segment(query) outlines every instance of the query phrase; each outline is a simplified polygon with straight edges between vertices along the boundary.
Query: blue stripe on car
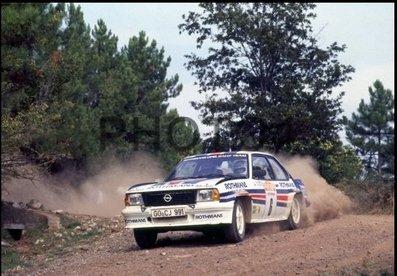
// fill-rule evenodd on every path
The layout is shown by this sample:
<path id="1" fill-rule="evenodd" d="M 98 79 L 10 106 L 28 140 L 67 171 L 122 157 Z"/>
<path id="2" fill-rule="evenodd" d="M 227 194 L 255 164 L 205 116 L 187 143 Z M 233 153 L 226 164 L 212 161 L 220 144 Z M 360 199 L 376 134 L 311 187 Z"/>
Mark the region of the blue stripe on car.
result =
<path id="1" fill-rule="evenodd" d="M 281 202 L 277 201 L 277 206 L 282 207 L 287 207 L 287 203 L 283 202 Z"/>

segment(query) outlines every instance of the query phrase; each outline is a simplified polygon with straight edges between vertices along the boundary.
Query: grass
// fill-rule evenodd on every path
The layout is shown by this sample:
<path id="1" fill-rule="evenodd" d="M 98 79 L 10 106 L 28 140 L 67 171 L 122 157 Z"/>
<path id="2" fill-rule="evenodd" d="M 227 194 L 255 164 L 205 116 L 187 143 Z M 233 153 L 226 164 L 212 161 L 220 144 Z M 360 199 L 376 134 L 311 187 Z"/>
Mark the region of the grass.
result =
<path id="1" fill-rule="evenodd" d="M 20 254 L 15 250 L 11 248 L 1 246 L 1 271 L 2 273 L 8 270 L 18 267 L 23 267 L 27 265 L 28 264 L 23 261 L 22 260 Z"/>
<path id="2" fill-rule="evenodd" d="M 74 218 L 69 217 L 65 215 L 61 215 L 60 218 L 60 222 L 62 226 L 66 229 L 73 229 L 78 226 L 81 226 L 81 222 L 78 220 Z"/>
<path id="3" fill-rule="evenodd" d="M 1 246 L 1 271 L 2 273 L 10 269 L 12 269 L 18 267 L 23 267 L 29 264 L 25 262 L 24 262 L 21 257 L 21 256 L 14 248 L 5 246 Z M 13 242 L 13 238 L 7 230 L 2 228 L 1 231 L 1 239 L 6 242 L 11 243 Z"/>

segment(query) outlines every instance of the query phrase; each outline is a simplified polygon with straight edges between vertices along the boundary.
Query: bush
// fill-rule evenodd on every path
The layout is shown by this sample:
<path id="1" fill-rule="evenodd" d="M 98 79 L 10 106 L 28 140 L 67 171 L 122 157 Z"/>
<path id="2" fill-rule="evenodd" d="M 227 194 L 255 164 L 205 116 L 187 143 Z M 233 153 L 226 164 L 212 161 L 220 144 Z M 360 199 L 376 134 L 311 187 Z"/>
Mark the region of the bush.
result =
<path id="1" fill-rule="evenodd" d="M 340 189 L 344 191 L 346 195 L 350 197 L 355 203 L 356 208 L 356 212 L 360 213 L 383 214 L 394 214 L 394 181 L 386 181 L 375 177 L 373 177 L 362 180 L 358 180 L 346 181 L 336 185 Z"/>

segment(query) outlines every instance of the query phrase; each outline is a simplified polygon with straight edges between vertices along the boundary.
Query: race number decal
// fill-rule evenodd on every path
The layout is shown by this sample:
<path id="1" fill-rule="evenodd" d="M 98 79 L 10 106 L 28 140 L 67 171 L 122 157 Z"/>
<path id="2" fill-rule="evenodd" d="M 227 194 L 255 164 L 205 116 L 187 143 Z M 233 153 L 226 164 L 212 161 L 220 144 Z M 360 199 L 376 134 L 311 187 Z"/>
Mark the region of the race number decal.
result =
<path id="1" fill-rule="evenodd" d="M 264 181 L 264 190 L 265 188 L 266 192 L 270 192 L 268 191 L 272 192 L 276 191 L 276 188 L 274 184 L 270 182 L 266 181 L 265 183 Z"/>

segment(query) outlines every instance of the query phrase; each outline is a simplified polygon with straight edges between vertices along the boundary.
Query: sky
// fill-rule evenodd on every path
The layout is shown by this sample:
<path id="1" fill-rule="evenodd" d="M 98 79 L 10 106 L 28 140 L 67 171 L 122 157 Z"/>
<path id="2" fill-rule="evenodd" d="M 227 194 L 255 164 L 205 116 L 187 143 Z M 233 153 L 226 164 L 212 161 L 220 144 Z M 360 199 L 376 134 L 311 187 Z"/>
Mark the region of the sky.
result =
<path id="1" fill-rule="evenodd" d="M 376 80 L 380 80 L 386 89 L 394 91 L 394 3 L 318 3 L 314 11 L 317 15 L 316 19 L 312 21 L 313 33 L 317 35 L 318 47 L 325 48 L 333 42 L 347 46 L 344 53 L 339 54 L 338 59 L 342 64 L 351 65 L 355 68 L 355 72 L 351 74 L 352 80 L 334 90 L 335 95 L 341 91 L 345 91 L 345 95 L 342 100 L 343 115 L 351 119 L 351 114 L 356 111 L 362 98 L 367 104 L 369 100 L 369 89 Z M 158 48 L 164 47 L 166 57 L 171 57 L 171 63 L 168 69 L 168 77 L 178 74 L 180 82 L 183 86 L 183 90 L 177 98 L 169 100 L 169 108 L 176 108 L 180 116 L 188 117 L 197 123 L 200 134 L 213 130 L 213 126 L 203 126 L 199 117 L 199 112 L 193 109 L 188 102 L 205 98 L 197 93 L 198 87 L 193 84 L 196 80 L 184 66 L 187 60 L 184 56 L 193 52 L 197 53 L 195 38 L 185 33 L 180 34 L 177 26 L 183 22 L 182 15 L 192 11 L 200 12 L 199 3 L 75 3 L 81 6 L 85 22 L 93 29 L 99 19 L 103 20 L 110 31 L 118 37 L 118 49 L 128 44 L 129 39 L 137 35 L 144 30 L 149 40 L 156 40 Z M 343 142 L 346 143 L 344 130 L 339 134 Z"/>

